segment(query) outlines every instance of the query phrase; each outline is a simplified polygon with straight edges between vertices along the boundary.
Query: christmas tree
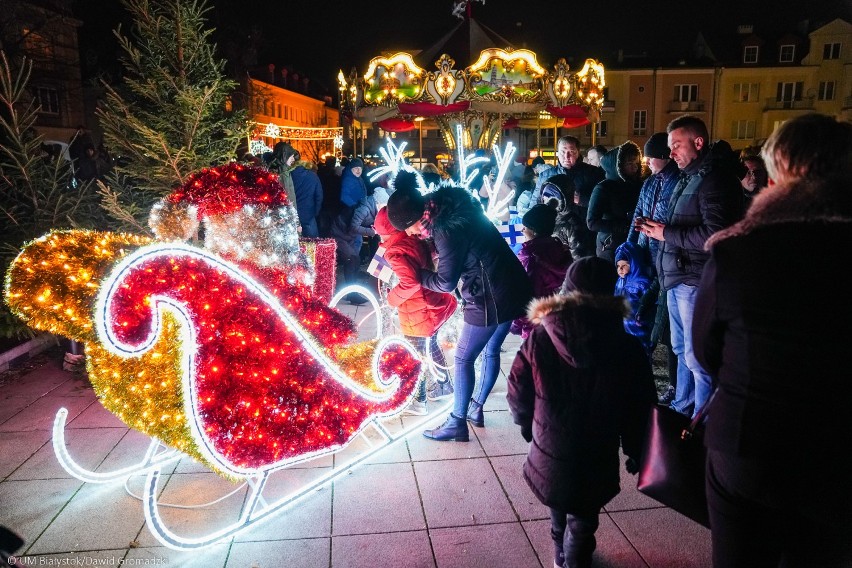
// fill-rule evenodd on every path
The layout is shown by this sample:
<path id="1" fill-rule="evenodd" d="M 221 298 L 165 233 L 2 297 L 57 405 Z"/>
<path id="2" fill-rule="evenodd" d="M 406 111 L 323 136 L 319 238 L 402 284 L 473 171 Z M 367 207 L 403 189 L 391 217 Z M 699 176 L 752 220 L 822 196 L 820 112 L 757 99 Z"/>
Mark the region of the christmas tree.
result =
<path id="1" fill-rule="evenodd" d="M 238 84 L 224 75 L 225 61 L 216 58 L 216 47 L 210 40 L 212 29 L 205 29 L 206 2 L 194 0 L 124 0 L 123 4 L 134 18 L 131 36 L 123 35 L 120 27 L 115 32 L 123 52 L 124 82 L 115 88 L 105 83 L 106 97 L 97 112 L 107 145 L 119 159 L 109 184 L 100 188 L 105 208 L 123 229 L 135 232 L 148 232 L 146 220 L 153 204 L 185 181 L 193 171 L 229 161 L 235 157 L 236 149 L 246 138 L 250 127 L 244 111 L 232 109 L 230 96 Z"/>
<path id="2" fill-rule="evenodd" d="M 25 243 L 39 237 L 51 229 L 103 227 L 104 220 L 97 196 L 90 183 L 78 183 L 74 180 L 70 161 L 44 144 L 34 127 L 38 113 L 37 101 L 33 99 L 27 88 L 33 63 L 25 57 L 17 58 L 15 66 L 7 58 L 5 52 L 0 51 L 0 214 L 2 218 L 0 236 L 0 274 L 5 275 L 8 266 Z M 7 310 L 5 303 L 0 303 L 0 337 L 24 336 L 32 332 Z"/>

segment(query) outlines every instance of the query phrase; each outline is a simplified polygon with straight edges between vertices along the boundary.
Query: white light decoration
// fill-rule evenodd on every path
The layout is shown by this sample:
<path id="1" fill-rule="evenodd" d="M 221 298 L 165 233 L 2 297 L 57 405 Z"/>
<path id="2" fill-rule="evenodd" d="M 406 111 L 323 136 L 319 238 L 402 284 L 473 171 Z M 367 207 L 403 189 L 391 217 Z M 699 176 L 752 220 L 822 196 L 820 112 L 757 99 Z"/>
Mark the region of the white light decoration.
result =
<path id="1" fill-rule="evenodd" d="M 354 456 L 350 461 L 337 465 L 327 473 L 268 504 L 262 497 L 262 492 L 270 475 L 268 471 L 251 478 L 250 482 L 251 492 L 244 505 L 240 503 L 242 514 L 238 520 L 227 526 L 203 536 L 193 537 L 182 537 L 171 531 L 160 516 L 157 498 L 159 491 L 158 484 L 161 471 L 160 468 L 147 470 L 143 500 L 144 513 L 147 525 L 155 537 L 167 547 L 176 550 L 199 550 L 224 541 L 253 526 L 264 523 L 276 515 L 289 509 L 314 492 L 340 478 L 346 477 L 356 468 L 372 459 L 377 455 L 414 434 L 419 434 L 422 428 L 437 417 L 442 417 L 451 409 L 453 402 L 449 401 L 441 405 L 426 417 L 414 421 L 398 432 L 391 432 L 380 421 L 373 421 L 368 425 L 383 438 L 381 442 L 369 442 L 367 450 Z"/>
<path id="2" fill-rule="evenodd" d="M 265 153 L 274 151 L 261 140 L 254 139 L 250 141 L 250 147 L 249 152 L 255 156 L 261 156 Z"/>
<path id="3" fill-rule="evenodd" d="M 474 155 L 466 156 L 464 148 L 464 132 L 461 124 L 456 124 L 456 143 L 458 152 L 459 174 L 459 183 L 470 191 L 470 185 L 476 177 L 479 172 L 479 167 L 469 172 L 468 169 L 478 164 L 487 163 L 488 159 L 484 157 L 478 157 Z"/>
<path id="4" fill-rule="evenodd" d="M 272 123 L 268 123 L 265 128 L 263 132 L 266 137 L 276 138 L 280 137 L 280 128 L 276 125 Z"/>
<path id="5" fill-rule="evenodd" d="M 483 188 L 486 192 L 488 197 L 488 203 L 485 210 L 485 214 L 492 222 L 499 223 L 501 217 L 508 213 L 508 206 L 515 194 L 515 190 L 511 190 L 500 200 L 499 195 L 500 191 L 516 150 L 512 142 L 508 142 L 504 153 L 500 149 L 496 144 L 492 148 L 497 161 L 498 171 L 493 185 L 487 175 L 483 180 Z M 472 193 L 479 199 L 479 192 Z"/>

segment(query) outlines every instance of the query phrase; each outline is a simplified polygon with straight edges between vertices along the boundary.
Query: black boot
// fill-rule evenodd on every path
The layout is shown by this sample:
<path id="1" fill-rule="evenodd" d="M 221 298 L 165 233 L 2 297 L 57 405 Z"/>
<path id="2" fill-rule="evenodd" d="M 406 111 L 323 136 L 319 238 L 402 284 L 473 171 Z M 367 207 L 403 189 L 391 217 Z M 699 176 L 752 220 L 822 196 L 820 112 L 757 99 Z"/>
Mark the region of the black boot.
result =
<path id="1" fill-rule="evenodd" d="M 451 413 L 441 427 L 434 429 L 424 431 L 423 434 L 425 437 L 439 441 L 461 441 L 465 442 L 469 441 L 469 436 L 467 424 L 465 418 L 459 418 Z"/>
<path id="2" fill-rule="evenodd" d="M 483 406 L 473 399 L 471 399 L 469 405 L 467 412 L 467 419 L 472 425 L 480 428 L 484 428 L 484 423 Z"/>

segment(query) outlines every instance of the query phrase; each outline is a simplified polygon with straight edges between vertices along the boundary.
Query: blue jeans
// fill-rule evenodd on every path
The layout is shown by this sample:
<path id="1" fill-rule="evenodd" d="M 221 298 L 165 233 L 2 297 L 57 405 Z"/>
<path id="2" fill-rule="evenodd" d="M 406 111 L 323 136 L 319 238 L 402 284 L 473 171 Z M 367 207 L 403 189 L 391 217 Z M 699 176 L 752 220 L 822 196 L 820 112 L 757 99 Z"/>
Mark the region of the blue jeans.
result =
<path id="1" fill-rule="evenodd" d="M 490 326 L 477 326 L 464 323 L 459 337 L 455 355 L 455 385 L 453 414 L 460 419 L 466 417 L 469 402 L 472 397 L 483 406 L 495 384 L 500 370 L 500 349 L 510 329 L 511 320 Z M 474 396 L 475 376 L 475 361 L 484 348 L 485 350 L 481 371 L 480 384 Z"/>
<path id="2" fill-rule="evenodd" d="M 667 303 L 669 311 L 672 349 L 678 358 L 677 384 L 674 399 L 671 404 L 672 408 L 680 413 L 692 416 L 708 401 L 713 389 L 713 380 L 704 370 L 695 358 L 692 337 L 692 325 L 697 287 L 684 284 L 680 284 L 667 291 Z"/>
<path id="3" fill-rule="evenodd" d="M 599 512 L 595 511 L 580 515 L 567 513 L 550 507 L 551 525 L 551 535 L 554 545 L 554 563 L 565 568 L 590 568 L 592 564 L 592 558 L 596 545 L 595 533 L 599 525 Z"/>

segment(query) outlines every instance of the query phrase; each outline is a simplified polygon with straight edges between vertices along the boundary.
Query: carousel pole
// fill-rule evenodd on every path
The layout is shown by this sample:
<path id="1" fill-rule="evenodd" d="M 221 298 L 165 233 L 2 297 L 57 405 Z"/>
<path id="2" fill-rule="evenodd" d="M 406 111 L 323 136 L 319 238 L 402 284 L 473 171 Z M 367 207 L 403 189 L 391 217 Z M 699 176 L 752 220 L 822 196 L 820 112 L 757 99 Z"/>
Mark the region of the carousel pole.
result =
<path id="1" fill-rule="evenodd" d="M 538 152 L 538 156 L 542 154 L 541 141 L 541 116 L 540 111 L 537 114 L 536 142 L 536 147 Z"/>

